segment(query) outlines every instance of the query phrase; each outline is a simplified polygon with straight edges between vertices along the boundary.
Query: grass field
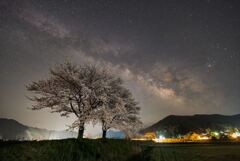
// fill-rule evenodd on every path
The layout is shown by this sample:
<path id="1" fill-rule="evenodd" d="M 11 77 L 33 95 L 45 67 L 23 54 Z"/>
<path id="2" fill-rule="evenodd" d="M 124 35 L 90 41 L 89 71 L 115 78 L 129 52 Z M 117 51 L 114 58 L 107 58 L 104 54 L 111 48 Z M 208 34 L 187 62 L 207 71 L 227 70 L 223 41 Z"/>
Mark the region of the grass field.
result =
<path id="1" fill-rule="evenodd" d="M 210 144 L 165 144 L 149 145 L 145 146 L 145 151 L 143 152 L 144 156 L 141 157 L 145 159 L 143 160 L 158 161 L 240 161 L 240 144 L 228 143 L 214 143 Z"/>
<path id="2" fill-rule="evenodd" d="M 15 141 L 5 142 L 0 142 L 0 161 L 63 161 L 240 161 L 240 144 L 232 143 L 222 143 L 200 144 L 156 144 L 148 142 L 135 142 L 124 140 L 92 140 L 84 139 L 82 140 L 68 139 L 66 140 L 42 141 L 33 141 L 19 142 Z"/>

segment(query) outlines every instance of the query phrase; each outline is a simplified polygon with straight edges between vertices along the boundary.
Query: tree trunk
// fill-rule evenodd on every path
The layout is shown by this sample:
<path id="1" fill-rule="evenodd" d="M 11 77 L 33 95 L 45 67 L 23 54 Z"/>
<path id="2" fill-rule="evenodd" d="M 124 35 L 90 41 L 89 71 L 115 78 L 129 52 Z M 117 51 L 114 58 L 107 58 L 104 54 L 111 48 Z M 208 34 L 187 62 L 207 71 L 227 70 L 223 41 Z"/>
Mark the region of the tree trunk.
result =
<path id="1" fill-rule="evenodd" d="M 105 139 L 106 137 L 107 130 L 103 130 L 102 137 L 103 138 Z"/>
<path id="2" fill-rule="evenodd" d="M 106 134 L 108 129 L 105 121 L 103 119 L 102 121 L 102 138 L 105 139 L 106 138 Z"/>
<path id="3" fill-rule="evenodd" d="M 76 138 L 81 139 L 83 138 L 84 130 L 84 123 L 80 123 L 78 133 L 78 137 Z"/>

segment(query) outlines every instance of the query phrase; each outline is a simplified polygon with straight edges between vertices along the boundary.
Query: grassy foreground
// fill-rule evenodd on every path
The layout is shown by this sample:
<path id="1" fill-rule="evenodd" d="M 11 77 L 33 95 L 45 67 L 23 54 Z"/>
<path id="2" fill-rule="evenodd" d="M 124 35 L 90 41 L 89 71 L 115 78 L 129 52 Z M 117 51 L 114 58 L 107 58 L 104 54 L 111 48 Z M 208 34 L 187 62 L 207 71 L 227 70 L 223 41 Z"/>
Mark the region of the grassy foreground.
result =
<path id="1" fill-rule="evenodd" d="M 232 143 L 210 143 L 206 144 L 202 143 L 196 143 L 192 144 L 158 144 L 146 146 L 142 156 L 143 160 L 156 161 L 240 161 L 240 144 Z"/>
<path id="2" fill-rule="evenodd" d="M 80 140 L 74 139 L 68 139 L 64 140 L 39 141 L 33 141 L 19 142 L 15 141 L 11 142 L 4 142 L 0 143 L 0 161 L 26 161 L 30 160 L 37 161 L 128 161 L 132 160 L 132 157 L 134 157 L 141 152 L 141 148 L 136 144 L 126 140 L 94 140 L 84 139 Z"/>
<path id="3" fill-rule="evenodd" d="M 240 161 L 240 144 L 227 143 L 207 144 L 159 144 L 139 142 L 135 142 L 124 140 L 91 140 L 85 139 L 81 140 L 71 139 L 64 140 L 42 141 L 33 141 L 19 142 L 15 141 L 5 142 L 0 142 L 0 161 L 70 161 Z"/>

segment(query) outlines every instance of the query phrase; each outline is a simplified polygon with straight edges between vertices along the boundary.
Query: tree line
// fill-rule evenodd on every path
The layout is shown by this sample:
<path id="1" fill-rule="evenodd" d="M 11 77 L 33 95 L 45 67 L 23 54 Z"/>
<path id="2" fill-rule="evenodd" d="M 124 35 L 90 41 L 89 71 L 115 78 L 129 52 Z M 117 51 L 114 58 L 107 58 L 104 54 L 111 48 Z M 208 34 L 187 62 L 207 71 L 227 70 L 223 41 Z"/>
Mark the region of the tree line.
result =
<path id="1" fill-rule="evenodd" d="M 61 116 L 69 117 L 69 115 L 74 114 L 76 119 L 69 128 L 73 129 L 78 128 L 78 138 L 83 138 L 85 123 L 93 123 L 94 125 L 101 122 L 102 128 L 102 137 L 105 138 L 108 129 L 112 128 L 124 131 L 127 137 L 131 137 L 141 125 L 142 123 L 139 116 L 140 108 L 129 90 L 123 86 L 123 81 L 119 77 L 115 76 L 111 70 L 107 68 L 89 64 L 77 65 L 70 62 L 64 62 L 66 63 L 59 64 L 49 70 L 50 72 L 48 78 L 32 82 L 26 86 L 28 91 L 32 92 L 32 95 L 27 98 L 34 102 L 31 108 L 33 110 L 38 110 L 47 108 L 54 112 L 60 113 Z"/>

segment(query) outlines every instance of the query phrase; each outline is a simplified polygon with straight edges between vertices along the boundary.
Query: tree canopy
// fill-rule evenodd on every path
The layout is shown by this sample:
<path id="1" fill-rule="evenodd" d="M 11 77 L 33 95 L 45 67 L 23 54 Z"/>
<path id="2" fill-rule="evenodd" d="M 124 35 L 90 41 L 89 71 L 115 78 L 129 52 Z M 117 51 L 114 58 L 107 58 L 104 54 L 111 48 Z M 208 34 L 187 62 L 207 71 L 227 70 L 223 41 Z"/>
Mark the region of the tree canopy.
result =
<path id="1" fill-rule="evenodd" d="M 71 128 L 79 128 L 79 133 L 78 138 L 83 138 L 84 124 L 90 122 L 102 122 L 103 136 L 104 138 L 106 135 L 106 131 L 110 128 L 114 128 L 125 131 L 132 125 L 136 126 L 142 124 L 138 116 L 140 108 L 137 105 L 136 101 L 134 100 L 130 91 L 125 88 L 121 79 L 113 75 L 109 69 L 86 64 L 77 66 L 67 61 L 66 63 L 60 64 L 51 69 L 48 78 L 27 84 L 27 90 L 32 92 L 34 95 L 28 98 L 36 103 L 32 105 L 32 110 L 39 110 L 45 108 L 51 109 L 51 112 L 58 112 L 62 116 L 68 117 L 70 114 L 74 114 L 77 119 L 72 123 Z"/>

